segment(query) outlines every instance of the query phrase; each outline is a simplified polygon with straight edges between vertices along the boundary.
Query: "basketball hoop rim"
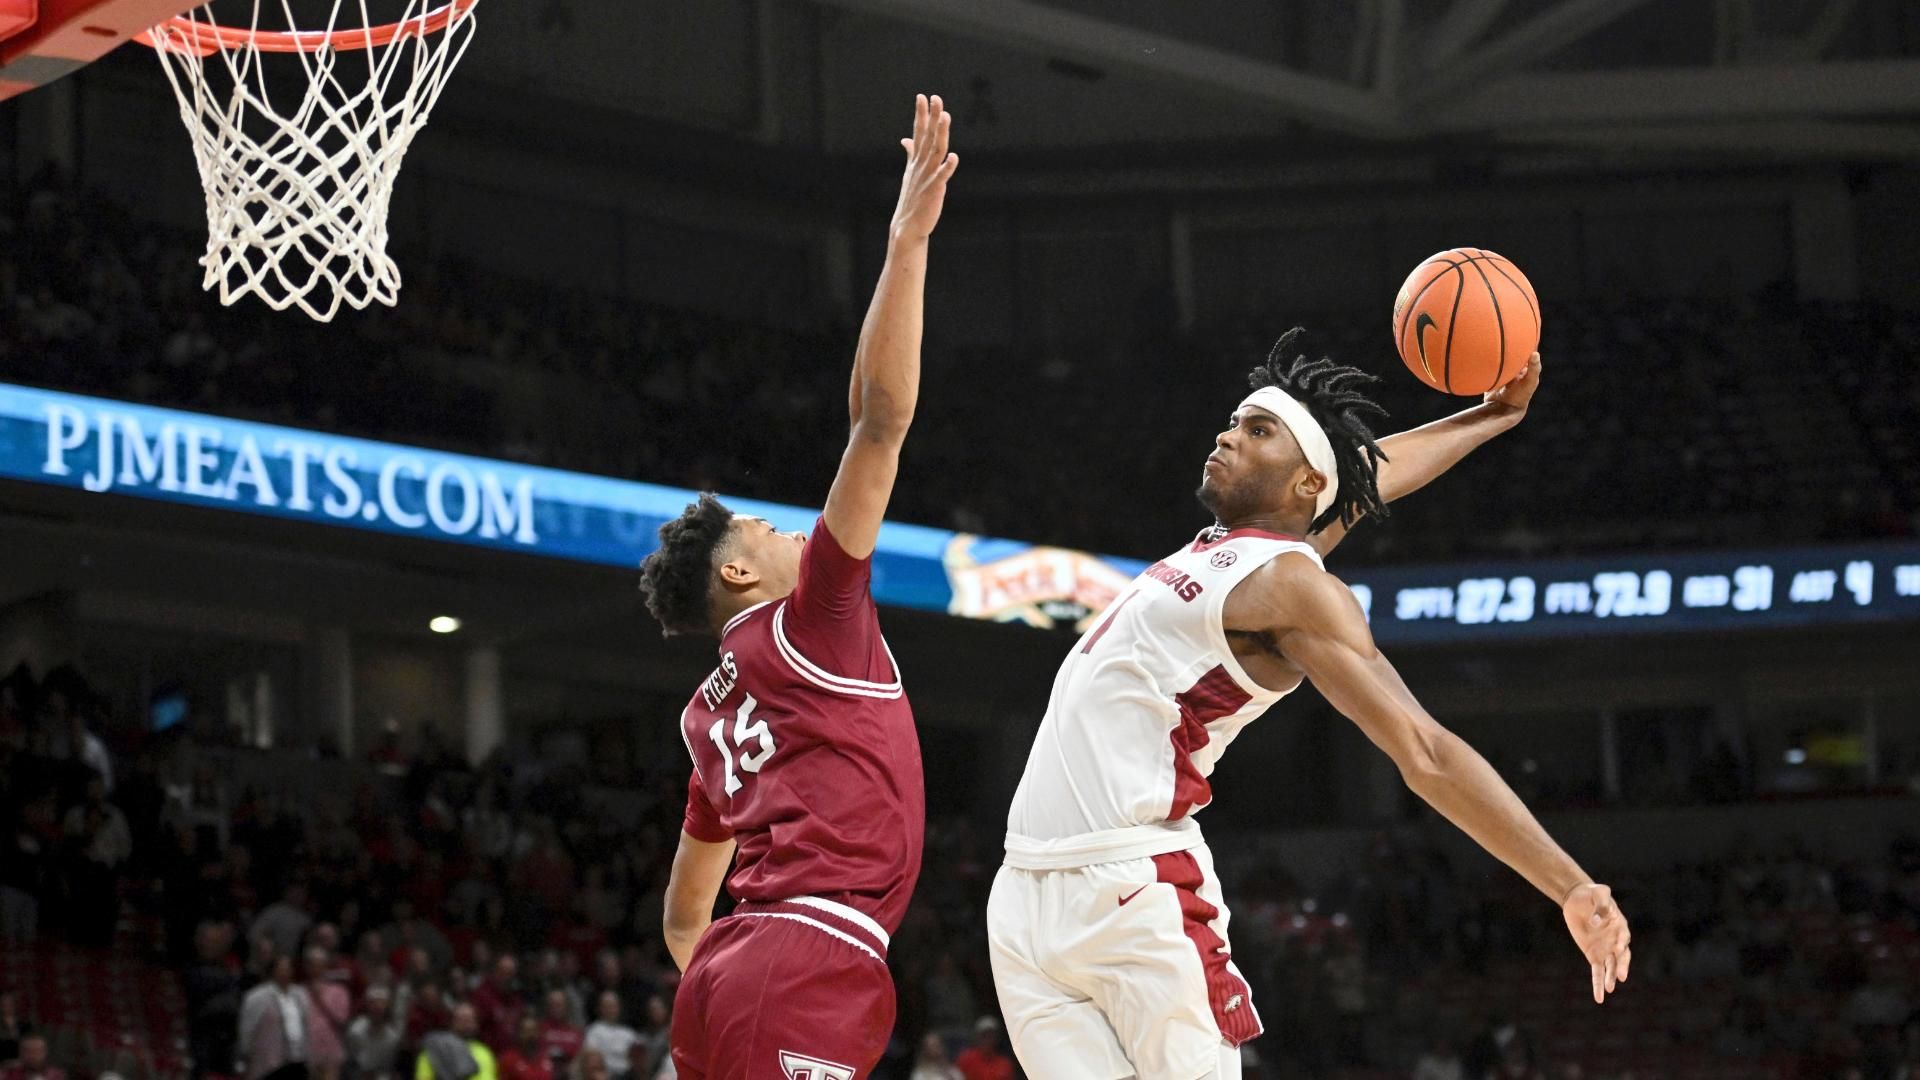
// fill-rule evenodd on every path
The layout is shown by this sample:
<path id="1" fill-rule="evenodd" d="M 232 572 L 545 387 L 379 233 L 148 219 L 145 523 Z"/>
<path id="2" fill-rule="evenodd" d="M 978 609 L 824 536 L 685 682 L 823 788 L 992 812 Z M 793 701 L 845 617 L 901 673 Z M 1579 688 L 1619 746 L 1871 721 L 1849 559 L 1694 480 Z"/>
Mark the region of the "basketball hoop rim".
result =
<path id="1" fill-rule="evenodd" d="M 182 16 L 175 17 L 135 36 L 135 40 L 151 48 L 193 52 L 205 57 L 217 52 L 241 50 L 276 53 L 311 53 L 329 49 L 337 52 L 360 51 L 384 46 L 405 37 L 430 35 L 444 30 L 455 21 L 465 17 L 478 0 L 451 0 L 442 6 L 413 18 L 393 23 L 359 29 L 324 31 L 261 31 L 223 26 Z M 156 43 L 154 32 L 165 27 L 173 33 L 167 44 Z"/>

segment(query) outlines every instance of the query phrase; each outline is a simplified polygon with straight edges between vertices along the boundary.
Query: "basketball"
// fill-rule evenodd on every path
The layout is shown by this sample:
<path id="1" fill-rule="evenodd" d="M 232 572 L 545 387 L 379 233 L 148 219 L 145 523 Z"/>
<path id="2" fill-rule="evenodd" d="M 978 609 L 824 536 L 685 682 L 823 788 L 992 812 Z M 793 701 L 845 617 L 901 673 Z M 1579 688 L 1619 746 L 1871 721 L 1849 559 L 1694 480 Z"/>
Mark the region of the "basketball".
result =
<path id="1" fill-rule="evenodd" d="M 1454 395 L 1476 396 L 1498 388 L 1518 376 L 1530 355 L 1538 348 L 1541 323 L 1537 298 L 1529 281 L 1510 259 L 1479 248 L 1456 248 L 1433 255 L 1414 269 L 1400 289 L 1392 312 L 1396 349 L 1410 371 L 1430 387 Z"/>

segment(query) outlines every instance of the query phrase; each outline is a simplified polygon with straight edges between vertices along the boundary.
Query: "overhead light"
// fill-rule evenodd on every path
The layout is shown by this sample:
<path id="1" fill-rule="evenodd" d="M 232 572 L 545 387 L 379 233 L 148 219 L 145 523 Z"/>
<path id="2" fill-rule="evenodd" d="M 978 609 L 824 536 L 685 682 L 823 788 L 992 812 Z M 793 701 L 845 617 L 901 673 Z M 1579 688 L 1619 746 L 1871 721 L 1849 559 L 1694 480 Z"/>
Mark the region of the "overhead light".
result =
<path id="1" fill-rule="evenodd" d="M 1791 765 L 1802 765 L 1808 760 L 1808 754 L 1803 748 L 1789 748 L 1784 755 L 1785 763 Z"/>
<path id="2" fill-rule="evenodd" d="M 451 616 L 443 615 L 432 618 L 429 623 L 429 629 L 435 633 L 444 634 L 450 634 L 458 631 L 462 625 L 461 619 Z"/>

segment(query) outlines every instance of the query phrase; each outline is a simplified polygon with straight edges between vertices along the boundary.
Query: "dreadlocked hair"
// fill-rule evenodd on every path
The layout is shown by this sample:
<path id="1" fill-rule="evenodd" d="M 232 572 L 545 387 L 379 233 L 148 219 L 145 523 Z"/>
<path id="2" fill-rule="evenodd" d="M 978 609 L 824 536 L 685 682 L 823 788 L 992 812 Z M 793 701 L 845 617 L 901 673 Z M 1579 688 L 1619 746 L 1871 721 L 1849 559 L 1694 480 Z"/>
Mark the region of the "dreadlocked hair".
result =
<path id="1" fill-rule="evenodd" d="M 1377 463 L 1386 459 L 1371 430 L 1371 421 L 1386 418 L 1386 410 L 1368 397 L 1363 389 L 1379 379 L 1357 368 L 1336 363 L 1330 357 L 1313 360 L 1292 350 L 1304 331 L 1298 326 L 1281 335 L 1264 363 L 1248 372 L 1251 388 L 1276 387 L 1302 403 L 1325 431 L 1334 453 L 1339 491 L 1326 511 L 1312 522 L 1311 531 L 1317 534 L 1337 520 L 1349 526 L 1362 514 L 1384 519 L 1389 513 L 1377 490 Z"/>
<path id="2" fill-rule="evenodd" d="M 713 560 L 718 549 L 727 543 L 734 514 L 710 492 L 703 492 L 679 517 L 663 524 L 658 531 L 660 547 L 642 561 L 639 586 L 649 611 L 662 626 L 664 636 L 709 632 L 712 626 Z"/>

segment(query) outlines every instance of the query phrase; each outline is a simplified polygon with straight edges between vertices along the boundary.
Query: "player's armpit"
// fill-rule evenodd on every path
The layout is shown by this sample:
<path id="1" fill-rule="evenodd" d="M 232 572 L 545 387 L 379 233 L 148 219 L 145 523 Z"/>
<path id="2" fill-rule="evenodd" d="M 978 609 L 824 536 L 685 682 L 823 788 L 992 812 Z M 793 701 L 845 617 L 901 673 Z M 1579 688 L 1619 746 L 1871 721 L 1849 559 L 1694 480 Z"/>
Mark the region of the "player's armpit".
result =
<path id="1" fill-rule="evenodd" d="M 714 843 L 700 840 L 683 831 L 674 858 L 664 899 L 663 931 L 668 949 L 680 970 L 685 971 L 690 964 L 695 947 L 711 922 L 714 905 L 734 855 L 735 840 Z"/>

